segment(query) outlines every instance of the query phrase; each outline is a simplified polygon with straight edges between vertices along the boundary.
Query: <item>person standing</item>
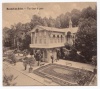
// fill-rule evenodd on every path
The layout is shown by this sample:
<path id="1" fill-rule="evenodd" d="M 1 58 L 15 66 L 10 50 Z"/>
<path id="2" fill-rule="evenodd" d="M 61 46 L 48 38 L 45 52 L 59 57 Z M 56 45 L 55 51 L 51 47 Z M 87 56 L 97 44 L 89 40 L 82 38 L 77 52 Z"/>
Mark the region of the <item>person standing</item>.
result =
<path id="1" fill-rule="evenodd" d="M 57 61 L 59 61 L 60 57 L 60 51 L 57 51 Z"/>
<path id="2" fill-rule="evenodd" d="M 27 63 L 28 65 L 27 60 L 29 58 L 25 57 L 24 60 L 23 64 L 26 71 L 27 67 Z"/>
<path id="3" fill-rule="evenodd" d="M 53 54 L 51 55 L 52 63 L 53 65 L 54 58 Z"/>
<path id="4" fill-rule="evenodd" d="M 14 65 L 16 65 L 16 59 L 15 54 L 12 53 L 11 56 L 11 60 Z"/>
<path id="5" fill-rule="evenodd" d="M 37 51 L 35 55 L 35 57 L 38 62 L 38 67 L 40 64 L 41 55 L 40 57 L 40 51 Z"/>

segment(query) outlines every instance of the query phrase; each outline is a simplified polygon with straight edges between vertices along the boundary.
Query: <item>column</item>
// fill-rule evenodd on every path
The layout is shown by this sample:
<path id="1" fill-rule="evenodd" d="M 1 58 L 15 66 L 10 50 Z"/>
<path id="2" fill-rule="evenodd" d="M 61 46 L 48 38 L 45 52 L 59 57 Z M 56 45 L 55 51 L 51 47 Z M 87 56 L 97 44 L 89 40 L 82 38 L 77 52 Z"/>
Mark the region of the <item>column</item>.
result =
<path id="1" fill-rule="evenodd" d="M 32 38 L 33 40 L 32 36 L 32 32 L 31 34 L 31 44 L 33 44 Z"/>

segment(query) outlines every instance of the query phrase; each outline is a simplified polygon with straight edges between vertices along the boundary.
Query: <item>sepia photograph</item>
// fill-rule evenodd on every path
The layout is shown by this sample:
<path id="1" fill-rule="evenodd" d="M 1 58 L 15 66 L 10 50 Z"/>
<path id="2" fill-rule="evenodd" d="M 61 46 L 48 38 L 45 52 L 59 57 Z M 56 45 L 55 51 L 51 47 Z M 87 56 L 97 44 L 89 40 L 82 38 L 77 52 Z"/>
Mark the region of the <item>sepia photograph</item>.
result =
<path id="1" fill-rule="evenodd" d="M 97 70 L 98 72 L 97 63 L 97 9 L 97 3 L 95 2 L 34 2 L 30 3 L 2 3 L 2 59 L 2 85 L 5 86 L 97 86 Z"/>

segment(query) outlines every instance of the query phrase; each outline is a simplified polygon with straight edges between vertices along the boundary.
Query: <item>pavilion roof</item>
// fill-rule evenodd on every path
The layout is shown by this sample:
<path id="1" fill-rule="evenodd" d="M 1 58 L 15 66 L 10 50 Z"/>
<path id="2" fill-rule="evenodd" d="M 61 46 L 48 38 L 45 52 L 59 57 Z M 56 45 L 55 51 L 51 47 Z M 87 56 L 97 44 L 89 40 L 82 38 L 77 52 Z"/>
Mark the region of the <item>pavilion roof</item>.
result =
<path id="1" fill-rule="evenodd" d="M 76 33 L 78 31 L 78 27 L 74 27 L 70 29 L 71 28 L 61 28 L 49 27 L 37 25 L 37 26 L 32 29 L 31 32 L 34 32 L 36 29 L 41 28 L 38 30 L 44 30 L 57 32 L 63 32 L 67 34 L 68 30 L 69 31 L 72 33 Z"/>

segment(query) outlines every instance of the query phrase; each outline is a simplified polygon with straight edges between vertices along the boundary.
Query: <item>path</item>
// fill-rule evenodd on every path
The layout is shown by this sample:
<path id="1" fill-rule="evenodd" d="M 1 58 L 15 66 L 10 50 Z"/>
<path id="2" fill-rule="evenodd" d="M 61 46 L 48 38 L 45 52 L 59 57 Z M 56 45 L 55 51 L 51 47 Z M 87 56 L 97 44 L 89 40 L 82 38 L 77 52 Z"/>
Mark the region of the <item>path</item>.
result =
<path id="1" fill-rule="evenodd" d="M 28 66 L 27 70 L 24 70 L 24 66 L 23 66 L 22 62 L 19 62 L 14 66 L 6 62 L 5 61 L 3 66 L 8 65 L 12 74 L 16 75 L 14 76 L 18 75 L 18 78 L 16 79 L 17 85 L 21 86 L 21 85 L 25 86 L 29 85 L 27 86 L 32 86 L 30 85 L 35 86 L 41 85 L 39 86 L 43 85 L 42 86 L 46 85 L 51 86 L 51 85 L 58 86 L 60 85 L 47 79 L 39 76 L 33 73 L 29 73 L 28 68 L 29 68 Z M 90 71 L 93 71 L 94 68 L 95 67 L 88 64 L 75 62 L 70 61 L 66 60 L 60 60 L 57 62 L 55 61 L 54 63 L 62 65 L 71 66 L 71 67 L 80 68 L 82 69 L 83 68 Z M 36 66 L 32 69 L 34 70 L 40 67 L 41 66 Z M 46 63 L 45 65 L 49 64 L 50 63 Z M 89 85 L 94 85 L 92 84 L 91 84 Z"/>
<path id="2" fill-rule="evenodd" d="M 17 77 L 13 82 L 16 83 L 16 86 L 39 86 L 39 85 L 44 85 L 41 83 L 33 79 L 31 77 L 27 76 L 26 74 L 22 73 L 19 71 L 14 69 L 14 68 L 12 68 L 13 67 L 4 63 L 3 65 L 3 68 L 7 67 L 7 70 L 4 72 L 7 73 L 8 75 L 13 74 L 14 75 L 14 77 Z M 18 76 L 18 77 L 17 77 Z"/>

